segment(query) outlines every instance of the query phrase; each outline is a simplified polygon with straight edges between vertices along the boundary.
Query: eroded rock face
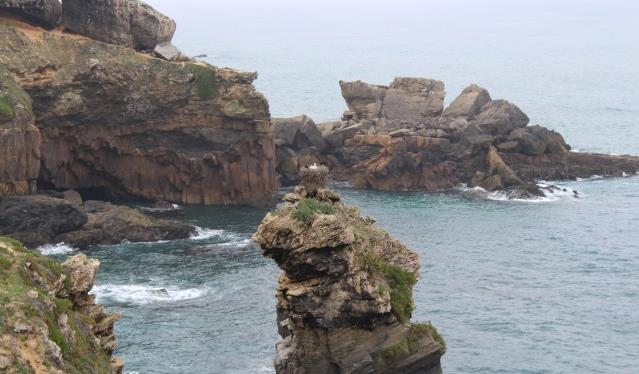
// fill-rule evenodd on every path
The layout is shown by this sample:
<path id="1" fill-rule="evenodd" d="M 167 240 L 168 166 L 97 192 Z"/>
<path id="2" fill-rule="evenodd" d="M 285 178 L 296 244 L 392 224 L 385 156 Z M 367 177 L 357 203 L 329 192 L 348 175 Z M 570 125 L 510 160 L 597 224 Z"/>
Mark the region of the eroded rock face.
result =
<path id="1" fill-rule="evenodd" d="M 36 188 L 36 181 L 39 173 L 41 156 L 40 151 L 41 139 L 39 130 L 34 124 L 34 117 L 31 106 L 31 101 L 27 94 L 21 89 L 6 70 L 0 66 L 0 196 L 19 195 L 34 193 Z"/>
<path id="2" fill-rule="evenodd" d="M 8 69 L 33 100 L 33 112 L 42 137 L 40 181 L 49 188 L 102 190 L 111 197 L 135 197 L 191 204 L 226 204 L 259 203 L 270 199 L 276 188 L 274 149 L 268 103 L 252 84 L 256 74 L 216 68 L 202 63 L 177 63 L 160 60 L 125 48 L 58 33 L 44 33 L 37 39 L 33 39 L 18 28 L 7 26 L 0 28 L 0 44 L 13 52 L 0 54 L 0 63 Z"/>
<path id="3" fill-rule="evenodd" d="M 132 47 L 139 50 L 152 50 L 160 43 L 170 42 L 176 29 L 176 25 L 173 20 L 157 11 L 147 4 L 141 1 L 121 0 L 63 0 L 63 26 L 70 30 L 93 39 L 109 43 Z"/>
<path id="4" fill-rule="evenodd" d="M 10 373 L 26 372 L 41 373 L 59 373 L 120 374 L 124 366 L 121 360 L 111 356 L 117 345 L 113 324 L 121 318 L 120 313 L 108 313 L 103 306 L 95 303 L 95 296 L 89 295 L 100 263 L 81 254 L 69 258 L 61 265 L 51 259 L 26 250 L 19 242 L 0 237 L 0 257 L 3 261 L 3 267 L 0 273 L 0 282 L 8 286 L 0 288 L 0 317 L 0 371 Z"/>
<path id="5" fill-rule="evenodd" d="M 59 25 L 62 17 L 62 6 L 59 0 L 0 0 L 0 9 L 6 9 L 13 12 L 18 13 L 26 17 L 32 21 L 44 27 L 53 28 Z"/>
<path id="6" fill-rule="evenodd" d="M 441 373 L 440 357 L 445 353 L 445 343 L 431 324 L 410 324 L 410 317 L 413 309 L 412 288 L 417 279 L 420 262 L 417 255 L 374 225 L 372 219 L 360 217 L 357 209 L 341 204 L 339 196 L 322 188 L 310 191 L 300 187 L 284 197 L 288 203 L 275 213 L 268 213 L 253 238 L 262 247 L 264 255 L 275 260 L 282 270 L 277 293 L 278 330 L 283 339 L 277 344 L 276 373 L 389 373 Z"/>

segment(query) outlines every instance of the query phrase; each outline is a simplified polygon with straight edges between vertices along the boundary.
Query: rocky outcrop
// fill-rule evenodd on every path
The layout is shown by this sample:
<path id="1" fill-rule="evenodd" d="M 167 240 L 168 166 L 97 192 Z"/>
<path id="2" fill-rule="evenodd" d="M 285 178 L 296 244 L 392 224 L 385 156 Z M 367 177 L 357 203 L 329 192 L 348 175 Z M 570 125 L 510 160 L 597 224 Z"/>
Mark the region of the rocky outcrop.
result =
<path id="1" fill-rule="evenodd" d="M 88 295 L 94 284 L 99 262 L 82 255 L 71 257 L 61 265 L 53 260 L 33 253 L 14 240 L 0 237 L 0 307 L 0 372 L 13 374 L 22 373 L 81 373 L 98 374 L 105 373 L 118 374 L 122 372 L 123 364 L 121 360 L 111 356 L 117 345 L 113 324 L 121 317 L 119 313 L 108 313 L 103 306 L 95 303 L 95 296 Z"/>
<path id="2" fill-rule="evenodd" d="M 430 323 L 409 323 L 413 309 L 412 290 L 419 276 L 420 260 L 416 254 L 375 226 L 373 219 L 361 217 L 356 208 L 343 205 L 338 194 L 322 188 L 314 189 L 322 177 L 310 180 L 306 172 L 305 187 L 301 186 L 285 196 L 285 205 L 276 212 L 267 214 L 253 238 L 262 247 L 264 255 L 275 260 L 282 270 L 277 291 L 277 308 L 278 330 L 283 339 L 277 345 L 276 372 L 293 374 L 312 373 L 406 373 L 441 373 L 440 359 L 445 351 L 445 342 Z M 322 168 L 311 169 L 321 172 Z"/>
<path id="3" fill-rule="evenodd" d="M 17 13 L 24 16 L 31 21 L 46 28 L 52 28 L 57 27 L 60 23 L 62 15 L 62 6 L 59 0 L 0 0 L 0 10 L 6 9 L 6 10 Z"/>
<path id="4" fill-rule="evenodd" d="M 0 234 L 19 240 L 30 246 L 64 242 L 74 247 L 84 249 L 91 245 L 103 244 L 107 245 L 118 244 L 124 241 L 137 242 L 183 239 L 188 238 L 194 231 L 195 227 L 177 222 L 151 217 L 132 208 L 96 201 L 89 201 L 82 203 L 81 199 L 73 194 L 59 194 L 63 196 L 55 197 L 39 195 L 0 198 Z"/>
<path id="5" fill-rule="evenodd" d="M 79 34 L 98 40 L 109 43 L 132 47 L 139 50 L 153 50 L 158 44 L 170 42 L 176 29 L 176 25 L 173 20 L 157 11 L 147 4 L 141 1 L 121 0 L 63 0 L 63 23 L 64 27 Z"/>
<path id="6" fill-rule="evenodd" d="M 41 143 L 40 132 L 34 124 L 34 117 L 31 106 L 31 101 L 27 94 L 21 89 L 5 69 L 0 66 L 0 196 L 29 194 L 35 192 L 36 184 L 40 168 L 40 147 Z"/>
<path id="7" fill-rule="evenodd" d="M 229 204 L 258 203 L 270 199 L 276 188 L 274 144 L 271 133 L 268 103 L 252 84 L 257 74 L 217 68 L 204 63 L 164 61 L 129 49 L 59 32 L 33 33 L 14 25 L 0 25 L 0 64 L 6 68 L 32 99 L 35 124 L 40 130 L 42 141 L 40 149 L 42 164 L 38 175 L 42 188 L 87 191 L 108 198 L 131 197 L 191 204 Z M 74 1 L 65 1 L 65 7 L 74 5 Z"/>
<path id="8" fill-rule="evenodd" d="M 609 156 L 575 153 L 559 133 L 538 125 L 528 126 L 529 118 L 520 108 L 505 100 L 493 100 L 487 90 L 476 85 L 468 86 L 444 111 L 443 106 L 444 86 L 442 82 L 429 79 L 398 78 L 389 86 L 370 85 L 363 82 L 339 82 L 349 109 L 340 121 L 318 125 L 327 146 L 320 159 L 332 168 L 334 179 L 348 181 L 356 187 L 390 190 L 414 190 L 441 191 L 463 184 L 482 187 L 488 190 L 516 190 L 519 185 L 525 194 L 536 180 L 545 179 L 555 180 L 596 175 L 616 176 L 639 173 L 639 158 L 628 156 Z"/>
<path id="9" fill-rule="evenodd" d="M 281 185 L 292 185 L 298 183 L 298 170 L 302 167 L 311 165 L 320 162 L 320 154 L 326 148 L 326 144 L 322 135 L 315 123 L 306 114 L 291 118 L 273 118 L 273 135 L 275 139 L 277 162 L 276 170 L 279 176 Z"/>

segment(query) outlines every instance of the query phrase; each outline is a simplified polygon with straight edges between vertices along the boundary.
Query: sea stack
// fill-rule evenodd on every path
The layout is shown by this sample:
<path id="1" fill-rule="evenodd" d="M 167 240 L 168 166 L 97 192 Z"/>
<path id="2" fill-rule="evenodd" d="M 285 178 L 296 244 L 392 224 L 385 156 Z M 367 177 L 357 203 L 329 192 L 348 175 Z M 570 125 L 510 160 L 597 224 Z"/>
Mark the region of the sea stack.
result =
<path id="1" fill-rule="evenodd" d="M 315 165 L 303 169 L 300 175 L 302 185 L 284 197 L 284 206 L 266 215 L 253 238 L 261 246 L 264 256 L 274 259 L 282 270 L 277 291 L 277 308 L 278 330 L 283 339 L 277 343 L 276 372 L 282 374 L 323 373 L 442 373 L 440 360 L 446 349 L 446 344 L 431 323 L 410 323 L 414 305 L 411 291 L 419 278 L 420 259 L 417 254 L 374 225 L 375 220 L 360 215 L 358 208 L 344 205 L 339 195 L 325 188 L 327 168 Z"/>

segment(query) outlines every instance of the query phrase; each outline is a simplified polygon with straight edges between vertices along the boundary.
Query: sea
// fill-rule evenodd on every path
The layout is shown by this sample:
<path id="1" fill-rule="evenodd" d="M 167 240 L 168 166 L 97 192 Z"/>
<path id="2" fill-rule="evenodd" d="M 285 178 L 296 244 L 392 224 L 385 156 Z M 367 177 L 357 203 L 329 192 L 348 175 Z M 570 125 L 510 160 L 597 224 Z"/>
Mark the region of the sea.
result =
<path id="1" fill-rule="evenodd" d="M 152 6 L 176 19 L 178 29 L 173 42 L 187 54 L 215 65 L 259 72 L 255 87 L 268 98 L 274 118 L 306 114 L 318 122 L 339 119 L 346 106 L 340 94 L 339 80 L 360 80 L 386 85 L 396 76 L 431 77 L 446 82 L 448 103 L 468 84 L 476 83 L 488 89 L 493 97 L 506 99 L 518 105 L 532 121 L 561 132 L 576 151 L 639 155 L 639 2 L 615 0 L 491 0 L 477 1 L 277 0 L 263 1 L 147 0 Z M 449 348 L 442 360 L 444 373 L 501 373 L 526 374 L 559 373 L 639 373 L 639 175 L 620 178 L 593 177 L 576 181 L 546 181 L 566 189 L 539 199 L 511 201 L 499 194 L 461 187 L 445 193 L 368 191 L 337 183 L 331 187 L 422 257 L 421 279 L 415 289 L 414 321 L 432 321 L 446 340 Z M 270 207 L 180 206 L 157 214 L 197 225 L 197 233 L 187 240 L 94 247 L 85 252 L 102 263 L 94 291 L 99 302 L 124 316 L 115 326 L 119 344 L 115 354 L 124 359 L 126 374 L 167 373 L 272 373 L 277 335 L 274 294 L 280 269 L 249 239 Z M 63 244 L 41 247 L 42 252 L 61 259 L 77 251 Z"/>

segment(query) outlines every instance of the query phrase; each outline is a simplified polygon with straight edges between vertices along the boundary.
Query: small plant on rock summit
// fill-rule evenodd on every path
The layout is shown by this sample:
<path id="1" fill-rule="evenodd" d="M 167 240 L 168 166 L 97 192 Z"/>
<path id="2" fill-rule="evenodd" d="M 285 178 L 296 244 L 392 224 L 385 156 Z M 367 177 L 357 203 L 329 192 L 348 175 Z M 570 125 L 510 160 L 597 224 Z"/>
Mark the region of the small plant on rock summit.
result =
<path id="1" fill-rule="evenodd" d="M 309 223 L 312 221 L 316 214 L 323 214 L 330 215 L 335 213 L 335 208 L 331 204 L 324 202 L 319 201 L 315 199 L 307 198 L 301 200 L 291 213 L 291 217 L 296 220 L 305 223 Z"/>

